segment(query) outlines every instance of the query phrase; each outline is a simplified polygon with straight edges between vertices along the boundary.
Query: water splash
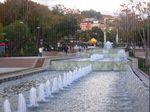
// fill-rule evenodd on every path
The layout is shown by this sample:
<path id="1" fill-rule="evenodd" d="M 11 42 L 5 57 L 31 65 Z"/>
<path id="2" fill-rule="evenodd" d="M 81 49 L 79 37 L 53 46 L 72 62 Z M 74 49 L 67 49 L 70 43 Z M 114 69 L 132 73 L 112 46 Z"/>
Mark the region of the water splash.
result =
<path id="1" fill-rule="evenodd" d="M 109 41 L 107 41 L 104 45 L 104 49 L 112 49 L 112 43 Z"/>
<path id="2" fill-rule="evenodd" d="M 4 102 L 4 112 L 11 112 L 10 103 L 8 99 L 7 98 Z"/>
<path id="3" fill-rule="evenodd" d="M 30 102 L 29 107 L 37 107 L 38 105 L 37 101 L 37 97 L 36 88 L 32 87 L 30 90 L 30 94 L 29 99 Z"/>
<path id="4" fill-rule="evenodd" d="M 44 90 L 44 84 L 40 84 L 40 86 L 38 88 L 38 102 L 46 102 L 45 96 L 46 98 Z"/>
<path id="5" fill-rule="evenodd" d="M 50 81 L 48 79 L 45 84 L 45 96 L 48 97 L 52 97 L 51 90 Z"/>
<path id="6" fill-rule="evenodd" d="M 16 112 L 27 112 L 26 106 L 26 102 L 24 97 L 22 93 L 19 94 L 18 105 L 18 111 Z"/>
<path id="7" fill-rule="evenodd" d="M 67 74 L 65 72 L 63 75 L 63 87 L 67 87 Z"/>
<path id="8" fill-rule="evenodd" d="M 61 75 L 59 75 L 58 80 L 59 89 L 62 90 L 63 88 L 63 84 L 62 80 Z"/>
<path id="9" fill-rule="evenodd" d="M 58 85 L 58 81 L 56 76 L 53 81 L 52 92 L 53 93 L 58 93 L 59 90 Z"/>

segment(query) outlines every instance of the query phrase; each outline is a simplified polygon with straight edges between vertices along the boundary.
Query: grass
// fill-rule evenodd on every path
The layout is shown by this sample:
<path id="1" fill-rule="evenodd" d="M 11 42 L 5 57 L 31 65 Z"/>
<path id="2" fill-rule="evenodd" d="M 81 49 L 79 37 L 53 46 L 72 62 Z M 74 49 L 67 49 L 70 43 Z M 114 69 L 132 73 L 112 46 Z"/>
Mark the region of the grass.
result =
<path id="1" fill-rule="evenodd" d="M 138 68 L 140 69 L 145 73 L 149 75 L 150 75 L 150 66 L 146 66 L 145 61 L 145 59 L 139 58 L 138 59 Z"/>

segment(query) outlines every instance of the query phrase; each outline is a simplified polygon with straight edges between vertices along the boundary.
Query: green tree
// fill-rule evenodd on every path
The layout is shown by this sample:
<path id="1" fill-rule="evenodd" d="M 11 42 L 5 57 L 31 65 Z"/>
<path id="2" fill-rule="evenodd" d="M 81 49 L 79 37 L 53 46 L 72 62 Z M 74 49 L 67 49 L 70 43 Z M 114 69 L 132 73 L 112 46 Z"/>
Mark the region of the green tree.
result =
<path id="1" fill-rule="evenodd" d="M 3 37 L 3 33 L 2 35 L 3 28 L 1 22 L 0 25 L 0 42 L 2 42 L 4 38 Z"/>
<path id="2" fill-rule="evenodd" d="M 102 17 L 101 13 L 91 9 L 92 10 L 86 10 L 81 12 L 82 15 L 84 15 L 84 17 L 89 18 L 95 18 L 100 19 Z"/>
<path id="3" fill-rule="evenodd" d="M 104 35 L 102 30 L 101 29 L 97 27 L 93 27 L 92 30 L 92 37 L 94 37 L 99 41 L 103 41 L 103 35 Z"/>
<path id="4" fill-rule="evenodd" d="M 12 29 L 11 30 L 12 26 L 16 26 L 13 24 L 16 23 L 16 20 L 21 21 L 27 25 L 28 26 L 29 34 L 28 38 L 29 39 L 25 38 L 25 41 L 28 40 L 28 44 L 30 47 L 30 51 L 34 51 L 34 53 L 38 51 L 38 47 L 39 48 L 41 43 L 40 40 L 43 40 L 43 44 L 46 46 L 50 43 L 51 43 L 55 44 L 65 36 L 69 37 L 73 36 L 79 25 L 78 26 L 78 22 L 82 19 L 81 18 L 80 14 L 73 14 L 69 13 L 65 14 L 64 12 L 62 14 L 60 10 L 64 11 L 64 9 L 67 9 L 61 6 L 57 7 L 52 10 L 49 9 L 48 6 L 42 5 L 37 3 L 30 0 L 7 0 L 3 3 L 0 3 L 0 21 L 6 29 L 3 31 L 8 31 L 8 34 L 6 34 L 6 37 L 9 37 L 9 42 L 11 42 L 12 46 L 12 50 L 16 49 L 20 50 L 20 48 L 21 44 L 25 49 L 29 48 L 26 43 L 25 46 L 23 46 L 24 44 L 21 43 L 17 45 L 14 45 L 15 41 L 20 42 L 18 38 L 18 41 L 11 37 L 19 38 L 15 35 L 18 35 L 18 32 L 14 32 L 16 31 L 16 29 Z M 19 35 L 21 35 L 20 32 Z M 18 52 L 16 51 L 15 51 L 16 53 Z"/>
<path id="5" fill-rule="evenodd" d="M 12 23 L 9 25 L 5 27 L 4 28 L 4 32 L 6 33 L 6 37 L 11 46 L 10 47 L 10 52 L 11 54 L 16 56 L 23 55 L 22 53 L 22 49 L 24 49 L 24 45 L 25 47 L 29 39 L 29 30 L 28 26 L 24 23 L 23 23 L 20 21 L 14 21 L 16 22 Z"/>

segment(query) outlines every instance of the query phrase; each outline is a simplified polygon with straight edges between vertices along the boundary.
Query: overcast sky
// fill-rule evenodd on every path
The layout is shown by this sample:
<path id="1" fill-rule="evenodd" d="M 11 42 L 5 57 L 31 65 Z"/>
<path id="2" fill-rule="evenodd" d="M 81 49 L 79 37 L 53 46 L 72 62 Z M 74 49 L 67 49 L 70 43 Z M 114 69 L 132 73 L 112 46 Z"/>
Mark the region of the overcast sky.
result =
<path id="1" fill-rule="evenodd" d="M 42 4 L 49 5 L 47 6 L 51 7 L 57 4 L 63 4 L 65 7 L 78 9 L 82 11 L 82 10 L 86 10 L 93 9 L 97 11 L 99 11 L 103 14 L 113 14 L 119 9 L 120 5 L 121 4 L 126 3 L 130 0 L 31 0 Z M 138 0 L 141 1 L 150 1 L 148 0 Z M 4 1 L 5 0 L 0 0 L 0 1 Z"/>
<path id="2" fill-rule="evenodd" d="M 118 7 L 119 9 L 120 4 L 124 3 L 129 0 L 32 0 L 34 1 L 49 5 L 50 7 L 57 4 L 63 4 L 65 7 L 78 9 L 82 11 L 82 10 L 86 10 L 93 9 L 97 11 L 100 11 L 102 13 L 112 14 L 117 11 Z"/>

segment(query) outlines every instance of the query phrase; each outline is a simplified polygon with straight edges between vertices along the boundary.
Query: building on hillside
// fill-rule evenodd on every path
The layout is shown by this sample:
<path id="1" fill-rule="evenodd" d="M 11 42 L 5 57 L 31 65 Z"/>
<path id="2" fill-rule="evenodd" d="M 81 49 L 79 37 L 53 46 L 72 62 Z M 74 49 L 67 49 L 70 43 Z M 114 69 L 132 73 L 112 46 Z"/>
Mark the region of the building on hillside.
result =
<path id="1" fill-rule="evenodd" d="M 83 20 L 80 24 L 80 26 L 81 30 L 85 31 L 86 30 L 92 30 L 93 27 L 98 27 L 99 29 L 99 21 L 97 19 L 93 18 L 87 18 L 83 19 Z"/>
<path id="2" fill-rule="evenodd" d="M 86 30 L 92 30 L 93 27 L 97 27 L 102 29 L 104 31 L 106 29 L 110 30 L 114 28 L 114 25 L 115 17 L 114 17 L 110 15 L 102 15 L 102 19 L 100 20 L 95 19 L 97 18 L 87 18 L 83 19 L 83 20 L 80 24 L 80 26 L 81 30 L 85 31 Z"/>
<path id="3" fill-rule="evenodd" d="M 110 30 L 114 29 L 114 25 L 115 17 L 114 17 L 110 15 L 103 15 L 101 20 L 100 21 L 100 27 L 103 31 L 107 29 Z"/>

